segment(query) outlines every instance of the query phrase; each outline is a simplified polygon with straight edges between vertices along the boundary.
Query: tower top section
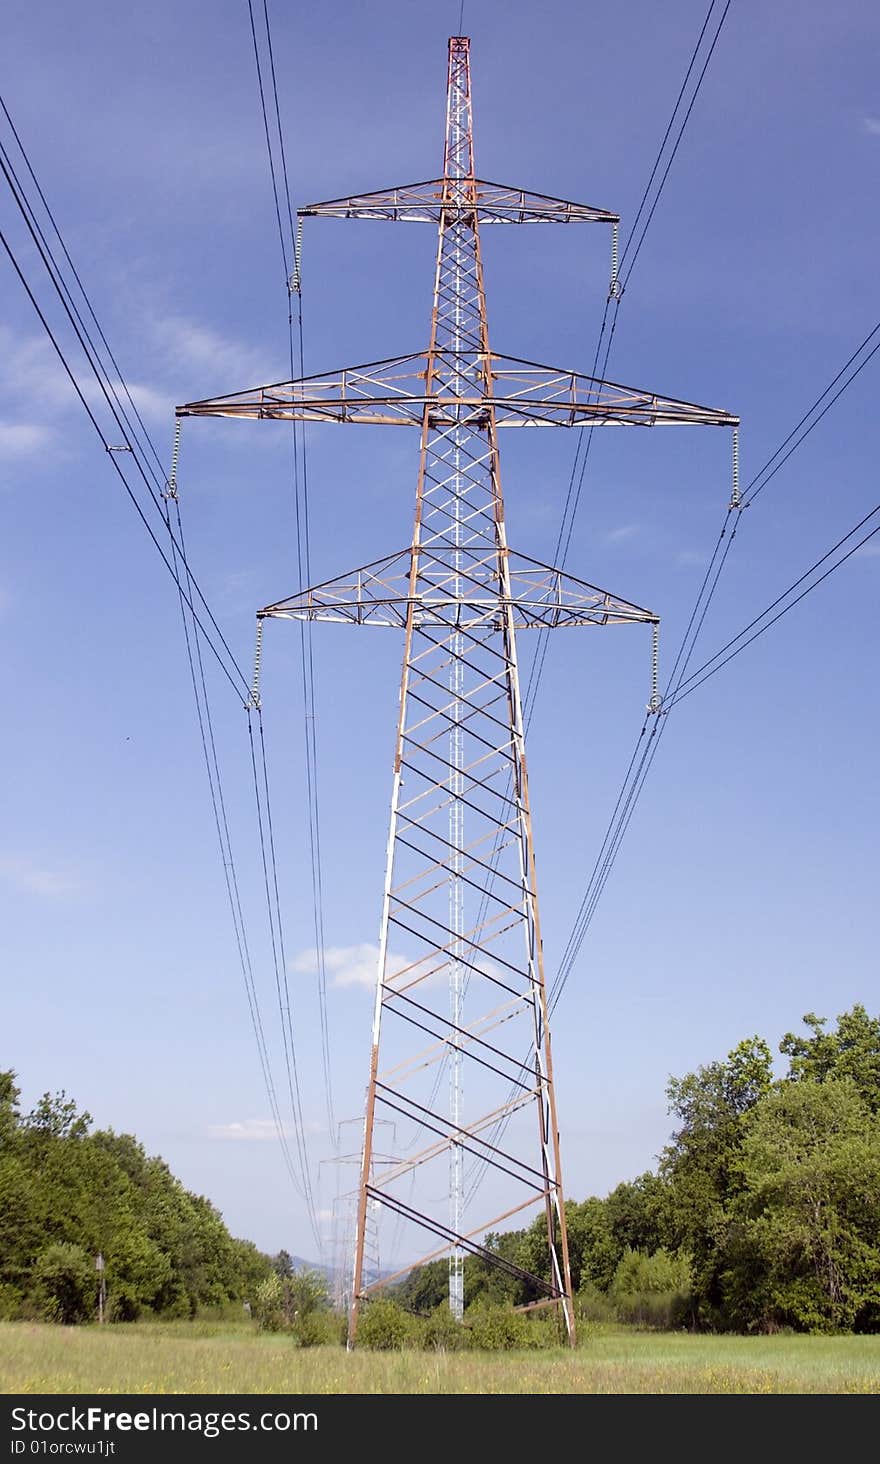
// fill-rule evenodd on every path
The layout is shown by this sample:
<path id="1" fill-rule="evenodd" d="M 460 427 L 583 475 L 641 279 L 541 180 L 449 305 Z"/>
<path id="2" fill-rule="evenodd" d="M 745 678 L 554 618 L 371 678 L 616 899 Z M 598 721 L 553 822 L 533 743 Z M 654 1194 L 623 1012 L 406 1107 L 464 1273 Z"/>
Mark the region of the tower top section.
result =
<path id="1" fill-rule="evenodd" d="M 468 37 L 452 36 L 449 40 L 446 128 L 444 159 L 444 177 L 448 180 L 474 180 L 473 138 L 469 53 L 470 42 Z"/>

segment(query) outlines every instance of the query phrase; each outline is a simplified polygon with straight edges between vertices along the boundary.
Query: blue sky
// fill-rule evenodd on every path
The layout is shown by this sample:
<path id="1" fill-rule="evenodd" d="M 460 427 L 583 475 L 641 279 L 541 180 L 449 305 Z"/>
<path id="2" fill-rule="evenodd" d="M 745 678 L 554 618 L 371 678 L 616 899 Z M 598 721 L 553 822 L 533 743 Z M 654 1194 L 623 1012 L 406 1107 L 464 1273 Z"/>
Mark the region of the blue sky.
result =
<path id="1" fill-rule="evenodd" d="M 26 1100 L 63 1086 L 103 1124 L 134 1132 L 260 1246 L 313 1252 L 304 1216 L 279 1163 L 231 936 L 173 588 L 55 364 L 16 279 L 2 266 L 0 321 L 0 619 L 4 664 L 0 947 L 4 984 L 0 1061 L 18 1069 Z M 567 1191 L 598 1194 L 651 1165 L 668 1132 L 664 1083 L 758 1031 L 774 1043 L 809 1009 L 831 1016 L 860 999 L 876 1009 L 876 625 L 880 556 L 864 552 L 676 712 L 560 1010 L 554 1036 Z M 621 310 L 609 374 L 617 380 L 739 412 L 744 479 L 749 479 L 877 320 L 880 15 L 871 3 L 734 3 Z M 171 451 L 172 404 L 286 376 L 286 312 L 245 3 L 132 6 L 9 2 L 2 89 L 123 369 L 162 451 Z M 469 0 L 478 173 L 633 215 L 706 8 L 704 3 L 599 7 Z M 274 37 L 295 202 L 436 176 L 441 167 L 445 50 L 459 7 L 340 3 L 332 8 L 274 5 Z M 366 1077 L 371 997 L 363 978 L 378 921 L 400 647 L 395 634 L 322 626 L 314 635 L 336 1109 L 357 1118 Z M 529 749 L 548 972 L 554 973 L 648 699 L 648 637 L 627 627 L 553 640 Z M 730 492 L 727 434 L 698 430 L 598 433 L 569 557 L 570 571 L 660 613 L 667 650 L 682 633 Z M 255 609 L 297 589 L 287 432 L 276 425 L 192 421 L 185 426 L 180 480 L 190 556 L 231 645 L 249 663 Z M 705 627 L 701 650 L 719 646 L 874 504 L 877 367 L 872 363 L 749 513 Z M 434 240 L 431 229 L 316 221 L 306 227 L 303 300 L 307 371 L 423 349 L 427 339 Z M 503 353 L 589 370 L 607 283 L 606 230 L 486 230 L 484 249 L 493 346 Z M 309 432 L 313 580 L 327 578 L 408 542 L 417 448 L 410 434 L 326 427 Z M 264 690 L 291 971 L 313 1160 L 326 1160 L 306 861 L 301 716 L 295 627 L 276 621 L 266 631 Z M 507 434 L 503 462 L 510 543 L 540 559 L 552 555 L 575 443 L 564 433 Z M 272 1010 L 242 709 L 217 680 L 213 695 L 234 835 L 267 1020 Z M 45 302 L 35 261 L 5 197 L 0 216 Z M 338 1173 L 322 1162 L 319 1204 L 329 1210 Z"/>

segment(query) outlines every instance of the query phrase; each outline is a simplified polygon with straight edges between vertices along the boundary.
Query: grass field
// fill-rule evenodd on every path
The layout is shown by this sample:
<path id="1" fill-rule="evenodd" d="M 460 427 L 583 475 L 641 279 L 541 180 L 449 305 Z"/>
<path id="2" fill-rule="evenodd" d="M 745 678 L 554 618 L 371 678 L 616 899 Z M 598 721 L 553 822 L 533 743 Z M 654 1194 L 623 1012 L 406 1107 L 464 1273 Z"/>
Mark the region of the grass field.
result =
<path id="1" fill-rule="evenodd" d="M 587 1338 L 574 1355 L 561 1351 L 506 1353 L 346 1353 L 340 1348 L 297 1349 L 284 1339 L 217 1323 L 148 1323 L 102 1329 L 0 1323 L 0 1390 L 4 1393 L 253 1393 L 282 1394 L 531 1393 L 880 1393 L 880 1337 L 703 1337 L 630 1331 L 601 1332 Z"/>

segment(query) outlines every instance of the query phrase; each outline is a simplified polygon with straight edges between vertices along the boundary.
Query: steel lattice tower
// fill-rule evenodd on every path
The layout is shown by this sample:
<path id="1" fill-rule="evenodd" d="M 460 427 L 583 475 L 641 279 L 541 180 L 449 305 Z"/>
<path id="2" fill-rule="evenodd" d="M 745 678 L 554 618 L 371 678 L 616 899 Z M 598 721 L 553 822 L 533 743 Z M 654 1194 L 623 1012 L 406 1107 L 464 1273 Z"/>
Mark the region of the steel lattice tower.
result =
<path id="1" fill-rule="evenodd" d="M 569 1340 L 574 1341 L 574 1319 L 517 658 L 517 630 L 658 621 L 650 612 L 508 549 L 497 440 L 499 427 L 682 423 L 735 427 L 736 418 L 722 412 L 492 353 L 489 342 L 480 241 L 482 223 L 618 222 L 606 211 L 477 180 L 474 169 L 468 38 L 449 41 L 444 166 L 442 179 L 311 205 L 299 215 L 433 222 L 439 233 L 428 351 L 186 405 L 178 414 L 418 426 L 420 445 L 414 530 L 409 548 L 264 608 L 258 616 L 387 625 L 404 630 L 404 647 L 357 1216 L 349 1339 L 355 1340 L 360 1304 L 381 1281 L 365 1272 L 365 1240 L 372 1215 L 396 1216 L 399 1247 L 413 1246 L 410 1268 L 448 1253 L 450 1309 L 460 1318 L 464 1305 L 464 1257 L 469 1254 L 516 1280 L 534 1305 L 561 1304 Z M 485 1238 L 511 1217 L 537 1207 L 546 1219 L 548 1268 L 522 1265 Z M 380 1115 L 395 1120 L 396 1150 L 378 1156 L 373 1134 Z M 475 1224 L 471 1198 L 485 1175 L 491 1176 L 492 1202 Z M 431 1234 L 435 1247 L 417 1257 L 414 1237 Z"/>

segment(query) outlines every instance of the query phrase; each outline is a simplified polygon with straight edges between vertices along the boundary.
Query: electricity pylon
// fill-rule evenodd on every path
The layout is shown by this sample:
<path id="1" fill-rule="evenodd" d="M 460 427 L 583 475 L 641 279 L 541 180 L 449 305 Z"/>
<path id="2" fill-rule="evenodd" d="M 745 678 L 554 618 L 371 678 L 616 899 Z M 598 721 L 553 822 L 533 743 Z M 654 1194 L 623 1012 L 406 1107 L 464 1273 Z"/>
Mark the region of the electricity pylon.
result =
<path id="1" fill-rule="evenodd" d="M 474 167 L 468 38 L 449 41 L 443 176 L 437 180 L 310 205 L 299 215 L 432 223 L 439 227 L 430 344 L 423 352 L 186 405 L 178 415 L 410 425 L 421 431 L 415 521 L 408 548 L 266 607 L 257 616 L 386 625 L 404 630 L 404 648 L 356 1225 L 349 1340 L 354 1342 L 361 1303 L 388 1276 L 367 1280 L 364 1249 L 373 1215 L 395 1216 L 406 1268 L 449 1255 L 449 1306 L 458 1318 L 464 1308 L 464 1259 L 468 1254 L 514 1281 L 529 1305 L 559 1304 L 571 1343 L 575 1330 L 517 657 L 517 630 L 658 621 L 649 611 L 508 549 L 497 439 L 501 427 L 687 424 L 736 426 L 730 414 L 494 353 L 489 342 L 480 240 L 482 224 L 583 221 L 617 225 L 616 214 L 476 179 Z M 507 1220 L 537 1206 L 546 1220 L 547 1264 L 511 1255 L 496 1231 Z M 376 1155 L 373 1134 L 380 1115 L 396 1120 L 397 1156 Z M 475 1224 L 471 1199 L 487 1175 L 493 1200 Z M 437 1245 L 419 1258 L 414 1237 L 427 1231 Z"/>

